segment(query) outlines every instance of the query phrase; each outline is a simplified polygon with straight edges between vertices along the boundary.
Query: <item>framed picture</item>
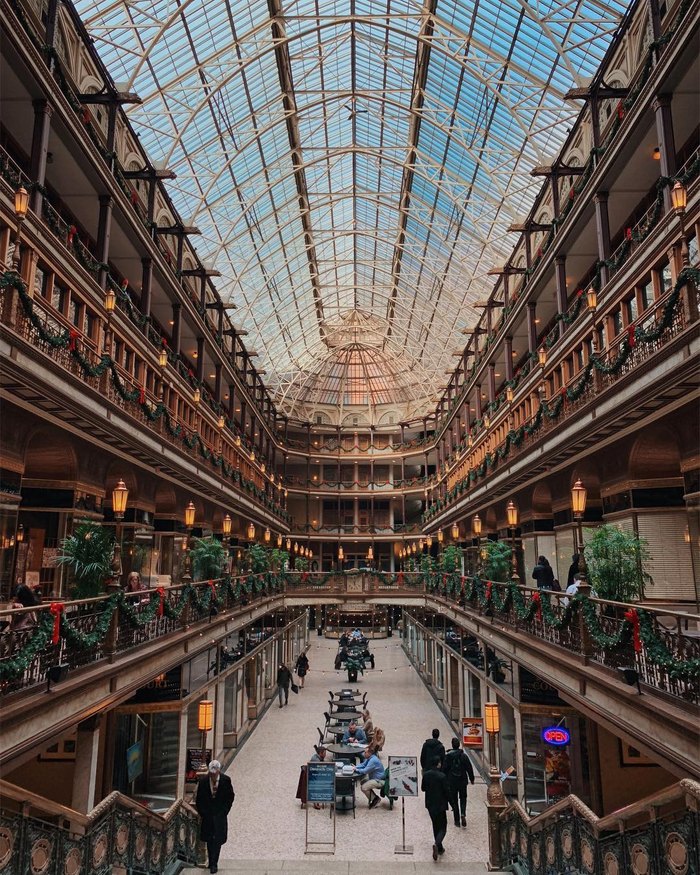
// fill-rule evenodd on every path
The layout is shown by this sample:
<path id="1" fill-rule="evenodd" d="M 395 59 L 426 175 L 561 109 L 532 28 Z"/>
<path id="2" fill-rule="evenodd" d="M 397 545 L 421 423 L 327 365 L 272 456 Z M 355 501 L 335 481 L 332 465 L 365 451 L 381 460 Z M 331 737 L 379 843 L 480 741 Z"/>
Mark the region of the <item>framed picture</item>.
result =
<path id="1" fill-rule="evenodd" d="M 67 736 L 51 745 L 38 756 L 39 761 L 74 761 L 76 757 L 77 739 L 76 733 Z"/>
<path id="2" fill-rule="evenodd" d="M 620 739 L 619 741 L 620 751 L 620 763 L 621 767 L 652 766 L 659 765 L 632 745 Z"/>

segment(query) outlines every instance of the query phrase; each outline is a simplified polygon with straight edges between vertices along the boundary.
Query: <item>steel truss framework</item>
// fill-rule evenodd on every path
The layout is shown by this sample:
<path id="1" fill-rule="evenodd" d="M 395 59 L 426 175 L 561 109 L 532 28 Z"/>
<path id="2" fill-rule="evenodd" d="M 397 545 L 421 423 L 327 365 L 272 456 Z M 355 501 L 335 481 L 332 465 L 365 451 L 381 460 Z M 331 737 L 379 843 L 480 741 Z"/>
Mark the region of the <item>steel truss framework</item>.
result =
<path id="1" fill-rule="evenodd" d="M 197 251 L 221 271 L 221 296 L 239 306 L 235 317 L 247 327 L 280 408 L 295 415 L 319 405 L 404 403 L 413 415 L 426 412 L 443 382 L 462 329 L 475 323 L 473 303 L 491 289 L 486 271 L 509 254 L 505 228 L 528 212 L 538 185 L 528 172 L 557 154 L 577 110 L 563 100 L 567 88 L 583 85 L 594 74 L 628 4 L 615 0 L 476 0 L 472 3 L 401 0 L 220 0 L 78 0 L 77 7 L 115 80 L 144 99 L 128 111 L 150 157 L 178 174 L 169 189 L 184 218 L 202 230 Z M 328 319 L 353 320 L 353 312 L 375 321 L 370 344 L 359 330 L 349 330 L 344 343 L 336 325 L 333 344 L 328 344 Z"/>

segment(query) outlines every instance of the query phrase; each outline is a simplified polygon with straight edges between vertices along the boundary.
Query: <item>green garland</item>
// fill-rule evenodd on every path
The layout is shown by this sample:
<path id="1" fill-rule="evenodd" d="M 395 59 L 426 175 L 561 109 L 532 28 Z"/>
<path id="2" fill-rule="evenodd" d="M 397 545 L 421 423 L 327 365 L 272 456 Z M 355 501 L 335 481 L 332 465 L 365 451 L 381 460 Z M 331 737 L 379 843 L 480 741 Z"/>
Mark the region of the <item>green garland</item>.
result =
<path id="1" fill-rule="evenodd" d="M 34 304 L 21 277 L 13 270 L 0 275 L 0 289 L 14 289 L 17 293 L 25 315 L 43 342 L 56 349 L 67 349 L 78 364 L 86 377 L 99 377 L 109 371 L 113 386 L 118 395 L 126 402 L 137 405 L 146 422 L 157 422 L 162 416 L 168 434 L 181 441 L 188 450 L 196 449 L 201 457 L 223 472 L 228 478 L 258 499 L 263 505 L 281 519 L 289 521 L 289 515 L 275 500 L 268 497 L 263 489 L 253 481 L 245 478 L 222 455 L 212 452 L 197 431 L 187 434 L 179 423 L 174 423 L 169 410 L 161 401 L 153 405 L 146 399 L 144 390 L 137 388 L 131 390 L 127 389 L 120 375 L 116 361 L 109 354 L 102 354 L 98 363 L 94 364 L 79 350 L 80 335 L 77 331 L 65 330 L 55 333 L 48 331 L 34 309 Z"/>
<path id="2" fill-rule="evenodd" d="M 44 650 L 51 640 L 54 622 L 51 616 L 46 613 L 42 617 L 37 628 L 20 653 L 15 656 L 0 662 L 0 682 L 6 682 L 16 678 L 28 670 L 36 657 Z"/>
<path id="3" fill-rule="evenodd" d="M 439 500 L 423 514 L 422 521 L 426 522 L 433 518 L 453 500 L 509 456 L 512 447 L 519 447 L 525 436 L 532 436 L 540 429 L 545 418 L 556 421 L 565 410 L 567 403 L 573 403 L 580 398 L 591 383 L 594 370 L 606 375 L 615 375 L 620 372 L 632 355 L 637 344 L 655 344 L 671 326 L 676 311 L 679 306 L 682 288 L 687 284 L 700 285 L 700 269 L 686 266 L 679 274 L 673 289 L 661 313 L 661 317 L 654 327 L 647 329 L 633 325 L 621 342 L 616 357 L 607 362 L 602 355 L 592 355 L 575 384 L 563 388 L 554 399 L 541 401 L 537 411 L 531 422 L 507 433 L 501 446 L 494 453 L 487 453 L 481 464 L 472 470 L 446 493 L 445 500 Z"/>
<path id="4" fill-rule="evenodd" d="M 545 591 L 536 590 L 526 599 L 520 586 L 511 581 L 501 585 L 475 577 L 462 577 L 459 589 L 451 588 L 449 580 L 440 581 L 437 576 L 423 574 L 425 591 L 445 595 L 458 593 L 464 606 L 468 603 L 484 612 L 505 615 L 512 609 L 518 621 L 531 624 L 539 612 L 543 625 L 558 629 L 568 629 L 582 617 L 591 640 L 597 647 L 609 652 L 617 652 L 629 646 L 633 638 L 633 625 L 627 618 L 623 619 L 617 631 L 610 635 L 601 624 L 595 603 L 587 596 L 579 594 L 572 597 L 566 607 L 558 614 L 552 609 L 552 595 Z M 691 683 L 700 678 L 700 658 L 678 660 L 668 649 L 655 630 L 652 614 L 642 608 L 635 608 L 639 618 L 640 638 L 645 648 L 648 660 L 666 672 L 672 679 Z"/>

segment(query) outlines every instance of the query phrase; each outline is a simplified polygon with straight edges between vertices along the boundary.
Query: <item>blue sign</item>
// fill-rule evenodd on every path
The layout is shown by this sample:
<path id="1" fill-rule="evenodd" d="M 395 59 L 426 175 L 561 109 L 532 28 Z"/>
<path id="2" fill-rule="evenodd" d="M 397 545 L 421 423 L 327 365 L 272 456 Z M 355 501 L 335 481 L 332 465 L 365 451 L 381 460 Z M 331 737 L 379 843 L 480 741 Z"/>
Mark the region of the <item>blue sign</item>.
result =
<path id="1" fill-rule="evenodd" d="M 129 782 L 133 782 L 143 771 L 143 746 L 141 740 L 128 748 L 126 752 L 127 764 L 127 776 Z"/>
<path id="2" fill-rule="evenodd" d="M 552 727 L 547 727 L 542 730 L 541 735 L 543 741 L 548 744 L 559 747 L 568 745 L 570 743 L 571 737 L 569 730 L 561 726 L 556 726 Z"/>
<path id="3" fill-rule="evenodd" d="M 307 765 L 307 798 L 308 802 L 315 802 L 322 803 L 335 801 L 335 763 L 312 762 Z"/>

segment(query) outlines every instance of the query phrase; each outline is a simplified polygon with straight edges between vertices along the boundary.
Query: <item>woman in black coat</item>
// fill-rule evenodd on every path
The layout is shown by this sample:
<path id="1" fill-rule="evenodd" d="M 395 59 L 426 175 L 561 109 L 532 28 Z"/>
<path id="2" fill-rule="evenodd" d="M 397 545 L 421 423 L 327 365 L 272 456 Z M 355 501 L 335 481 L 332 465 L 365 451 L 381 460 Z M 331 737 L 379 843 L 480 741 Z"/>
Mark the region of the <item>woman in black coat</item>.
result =
<path id="1" fill-rule="evenodd" d="M 538 589 L 552 590 L 554 581 L 554 571 L 545 556 L 539 556 L 537 564 L 533 570 L 532 576 L 537 582 Z"/>
<path id="2" fill-rule="evenodd" d="M 296 662 L 295 669 L 297 674 L 300 679 L 300 686 L 303 690 L 304 686 L 305 677 L 309 669 L 309 659 L 303 651 L 299 656 Z"/>
<path id="3" fill-rule="evenodd" d="M 216 760 L 212 760 L 208 767 L 208 774 L 199 780 L 195 804 L 201 819 L 200 832 L 200 839 L 207 844 L 208 857 L 210 872 L 215 874 L 218 870 L 218 860 L 221 847 L 227 840 L 228 815 L 235 798 L 231 780 L 227 775 L 221 774 L 221 764 Z"/>

